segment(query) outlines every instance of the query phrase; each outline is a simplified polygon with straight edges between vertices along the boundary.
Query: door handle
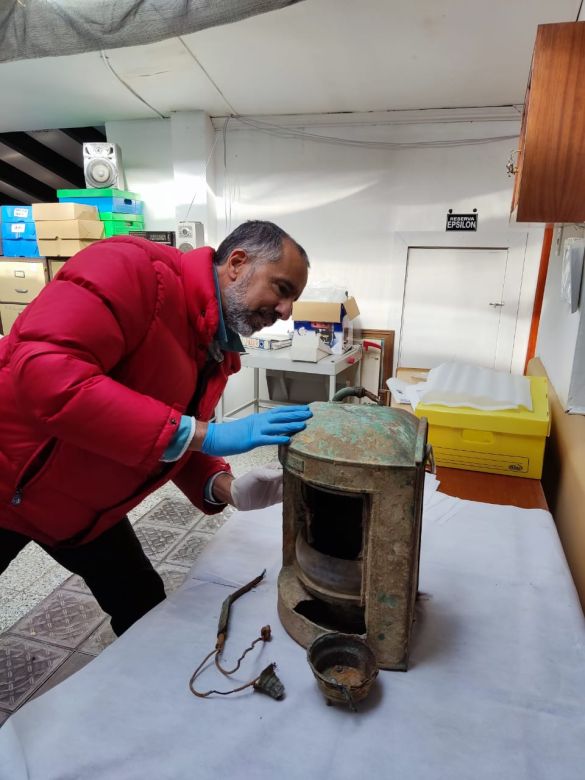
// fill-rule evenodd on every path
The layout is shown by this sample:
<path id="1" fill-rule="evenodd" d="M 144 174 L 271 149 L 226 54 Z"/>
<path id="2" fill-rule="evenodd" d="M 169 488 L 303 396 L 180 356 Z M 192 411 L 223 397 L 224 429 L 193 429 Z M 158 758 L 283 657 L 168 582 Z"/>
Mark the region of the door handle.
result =
<path id="1" fill-rule="evenodd" d="M 491 302 L 490 301 L 489 306 L 496 307 L 503 307 L 505 304 L 502 302 Z"/>
<path id="2" fill-rule="evenodd" d="M 26 294 L 30 291 L 28 289 L 20 288 L 15 288 L 15 292 L 18 293 L 22 294 Z"/>

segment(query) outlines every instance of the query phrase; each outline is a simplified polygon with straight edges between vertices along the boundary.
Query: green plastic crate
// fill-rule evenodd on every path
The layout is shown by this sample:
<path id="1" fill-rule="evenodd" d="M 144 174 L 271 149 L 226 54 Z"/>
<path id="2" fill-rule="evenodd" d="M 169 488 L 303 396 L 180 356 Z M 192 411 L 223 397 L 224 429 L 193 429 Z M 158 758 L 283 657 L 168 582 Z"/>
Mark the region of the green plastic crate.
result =
<path id="1" fill-rule="evenodd" d="M 119 235 L 127 235 L 134 230 L 144 230 L 144 223 L 143 219 L 138 219 L 126 220 L 116 219 L 114 220 L 103 220 L 104 228 L 104 236 L 109 237 Z M 137 215 L 125 215 L 121 214 L 117 217 L 131 216 L 133 217 Z"/>
<path id="2" fill-rule="evenodd" d="M 57 198 L 84 197 L 82 198 L 111 197 L 136 200 L 140 200 L 140 196 L 134 192 L 124 191 L 114 188 L 87 188 L 85 189 L 63 189 L 57 190 Z"/>
<path id="3" fill-rule="evenodd" d="M 117 212 L 104 212 L 100 214 L 100 219 L 105 222 L 106 221 L 120 221 L 141 222 L 145 221 L 143 215 L 139 214 L 129 214 Z"/>

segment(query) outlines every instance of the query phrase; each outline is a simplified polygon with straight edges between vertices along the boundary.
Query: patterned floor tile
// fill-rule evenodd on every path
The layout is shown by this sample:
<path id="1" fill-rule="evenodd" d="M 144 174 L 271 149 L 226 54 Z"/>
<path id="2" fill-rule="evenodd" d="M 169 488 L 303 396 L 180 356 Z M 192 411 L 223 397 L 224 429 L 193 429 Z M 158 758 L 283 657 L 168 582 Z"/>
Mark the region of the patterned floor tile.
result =
<path id="1" fill-rule="evenodd" d="M 117 639 L 111 627 L 109 617 L 80 645 L 78 649 L 83 652 L 96 656 Z"/>
<path id="2" fill-rule="evenodd" d="M 191 528 L 202 514 L 202 512 L 189 503 L 169 499 L 165 499 L 160 502 L 152 509 L 140 518 L 134 525 L 139 526 L 145 524 L 167 525 L 174 528 Z"/>
<path id="3" fill-rule="evenodd" d="M 75 652 L 38 688 L 30 698 L 34 699 L 46 692 L 60 683 L 88 664 L 95 656 L 79 652 Z"/>
<path id="4" fill-rule="evenodd" d="M 167 563 L 191 566 L 204 548 L 210 540 L 209 534 L 205 534 L 197 531 L 192 531 L 172 549 L 166 557 L 165 562 Z"/>
<path id="5" fill-rule="evenodd" d="M 3 598 L 7 589 L 3 587 L 1 614 L 7 621 L 6 626 L 21 618 L 6 634 L 0 634 L 0 726 L 12 712 L 34 694 L 55 684 L 87 663 L 115 640 L 109 620 L 99 608 L 82 579 L 71 575 L 56 592 L 32 593 L 33 568 L 21 553 L 20 569 L 13 565 L 15 585 L 13 599 L 23 607 L 10 620 L 12 600 Z M 185 579 L 192 564 L 211 537 L 235 510 L 230 506 L 217 515 L 206 516 L 190 504 L 172 483 L 168 483 L 133 510 L 130 515 L 143 548 L 162 575 L 168 595 L 177 589 Z M 236 475 L 267 461 L 267 448 L 261 448 L 252 453 L 232 457 L 230 461 Z M 54 562 L 30 544 L 27 550 L 43 568 L 34 571 L 34 583 L 40 583 L 44 572 L 53 572 Z M 22 600 L 30 591 L 30 605 Z"/>
<path id="6" fill-rule="evenodd" d="M 176 530 L 165 527 L 146 524 L 136 526 L 136 533 L 141 544 L 147 556 L 153 561 L 161 561 L 169 551 L 185 534 L 185 530 Z"/>
<path id="7" fill-rule="evenodd" d="M 187 577 L 189 570 L 189 566 L 173 566 L 166 563 L 156 565 L 156 569 L 162 577 L 166 594 L 168 595 L 178 589 Z"/>
<path id="8" fill-rule="evenodd" d="M 89 594 L 91 593 L 83 578 L 78 575 L 72 575 L 63 583 L 62 588 L 68 590 Z"/>
<path id="9" fill-rule="evenodd" d="M 203 515 L 197 522 L 195 527 L 199 531 L 207 533 L 215 533 L 226 521 L 228 516 L 225 512 L 213 515 Z"/>
<path id="10" fill-rule="evenodd" d="M 62 664 L 69 655 L 68 650 L 10 634 L 0 635 L 0 706 L 6 711 L 14 711 Z"/>
<path id="11" fill-rule="evenodd" d="M 55 644 L 72 649 L 77 647 L 103 620 L 105 615 L 93 597 L 85 594 L 58 589 L 27 615 L 15 624 L 11 629 L 11 633 Z"/>

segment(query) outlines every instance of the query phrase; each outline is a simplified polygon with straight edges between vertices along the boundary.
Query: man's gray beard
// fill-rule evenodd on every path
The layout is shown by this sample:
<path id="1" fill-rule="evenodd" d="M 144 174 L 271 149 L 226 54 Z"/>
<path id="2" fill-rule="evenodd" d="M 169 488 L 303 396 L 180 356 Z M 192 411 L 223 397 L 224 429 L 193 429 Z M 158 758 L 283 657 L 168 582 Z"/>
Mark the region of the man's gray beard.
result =
<path id="1" fill-rule="evenodd" d="M 244 277 L 227 288 L 222 295 L 222 306 L 225 323 L 227 327 L 243 336 L 248 336 L 255 332 L 256 328 L 249 321 L 253 312 L 246 308 L 245 296 L 250 286 L 252 271 L 249 271 Z"/>

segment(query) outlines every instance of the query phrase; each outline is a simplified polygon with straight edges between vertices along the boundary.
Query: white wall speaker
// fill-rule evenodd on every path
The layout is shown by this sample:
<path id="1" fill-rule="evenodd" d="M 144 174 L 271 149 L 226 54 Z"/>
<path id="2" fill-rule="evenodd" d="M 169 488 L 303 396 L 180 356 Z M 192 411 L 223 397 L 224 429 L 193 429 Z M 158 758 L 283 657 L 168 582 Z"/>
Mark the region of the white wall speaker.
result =
<path id="1" fill-rule="evenodd" d="M 121 151 L 118 145 L 105 142 L 88 142 L 83 144 L 84 172 L 86 187 L 91 188 L 114 188 L 126 190 L 126 183 L 122 162 Z"/>
<path id="2" fill-rule="evenodd" d="M 187 252 L 204 245 L 205 241 L 203 223 L 194 221 L 179 221 L 177 228 L 177 248 L 183 252 Z"/>

